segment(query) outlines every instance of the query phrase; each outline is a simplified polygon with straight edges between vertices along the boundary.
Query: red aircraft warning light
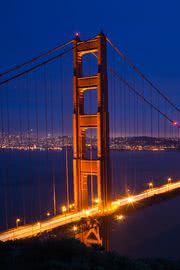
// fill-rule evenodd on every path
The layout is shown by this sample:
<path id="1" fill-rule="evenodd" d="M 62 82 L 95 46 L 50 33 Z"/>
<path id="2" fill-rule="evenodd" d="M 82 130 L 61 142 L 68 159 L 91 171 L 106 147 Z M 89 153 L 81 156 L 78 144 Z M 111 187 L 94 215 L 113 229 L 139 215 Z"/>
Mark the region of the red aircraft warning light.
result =
<path id="1" fill-rule="evenodd" d="M 177 126 L 178 124 L 178 122 L 177 121 L 173 121 L 173 126 Z"/>
<path id="2" fill-rule="evenodd" d="M 75 36 L 77 39 L 80 35 L 80 33 L 78 32 L 77 33 L 76 31 Z"/>

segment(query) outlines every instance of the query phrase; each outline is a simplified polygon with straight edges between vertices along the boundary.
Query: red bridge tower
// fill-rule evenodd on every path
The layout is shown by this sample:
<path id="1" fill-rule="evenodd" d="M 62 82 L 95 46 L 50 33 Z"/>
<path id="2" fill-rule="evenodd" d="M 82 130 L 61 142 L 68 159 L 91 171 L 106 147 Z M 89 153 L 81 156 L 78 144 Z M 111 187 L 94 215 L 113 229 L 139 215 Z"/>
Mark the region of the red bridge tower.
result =
<path id="1" fill-rule="evenodd" d="M 106 55 L 106 36 L 101 33 L 92 39 L 87 41 L 80 41 L 78 36 L 74 41 L 74 66 L 73 99 L 74 103 L 73 122 L 73 167 L 74 189 L 74 193 L 75 209 L 78 211 L 88 208 L 88 176 L 92 175 L 97 177 L 97 187 L 98 205 L 99 209 L 105 209 L 110 204 L 111 198 L 111 184 L 109 174 L 110 161 L 109 156 L 109 123 L 108 100 L 107 66 Z M 86 146 L 86 131 L 91 128 L 95 128 L 97 132 L 97 159 L 90 160 L 85 158 Z M 93 54 L 97 55 L 98 63 L 98 73 L 94 76 L 83 77 L 83 56 L 86 54 Z M 85 91 L 90 91 L 95 88 L 97 91 L 97 112 L 94 114 L 84 114 L 84 95 Z"/>

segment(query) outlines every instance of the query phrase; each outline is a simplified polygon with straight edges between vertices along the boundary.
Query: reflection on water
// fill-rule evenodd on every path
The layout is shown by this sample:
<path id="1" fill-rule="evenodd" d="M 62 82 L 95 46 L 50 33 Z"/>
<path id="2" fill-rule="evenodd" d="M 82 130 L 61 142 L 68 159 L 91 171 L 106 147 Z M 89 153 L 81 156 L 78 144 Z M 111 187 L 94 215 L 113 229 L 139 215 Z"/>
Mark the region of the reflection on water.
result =
<path id="1" fill-rule="evenodd" d="M 36 151 L 30 153 L 21 151 L 0 151 L 0 230 L 14 226 L 17 217 L 21 217 L 21 224 L 25 222 L 34 222 L 46 217 L 47 212 L 53 214 L 53 181 L 55 182 L 56 190 L 57 213 L 60 213 L 62 205 L 66 204 L 65 168 L 65 155 L 64 151 L 53 151 L 48 153 L 44 152 Z M 147 188 L 147 183 L 153 181 L 155 186 L 166 182 L 169 175 L 176 180 L 180 175 L 179 164 L 180 152 L 125 152 L 113 151 L 111 154 L 111 164 L 112 192 L 113 198 L 117 198 L 120 194 L 122 195 L 128 190 L 132 193 L 136 193 Z M 72 152 L 70 149 L 68 155 L 69 168 L 70 200 L 72 203 L 73 199 L 72 166 Z"/>
<path id="2" fill-rule="evenodd" d="M 40 152 L 32 152 L 32 153 L 16 151 L 10 152 L 0 152 L 0 230 L 4 229 L 8 226 L 14 226 L 16 218 L 20 216 L 22 224 L 25 219 L 27 222 L 36 221 L 40 218 L 45 218 L 48 213 L 52 214 L 53 210 L 53 195 L 52 176 L 54 177 L 56 185 L 57 205 L 57 212 L 61 212 L 61 206 L 66 202 L 65 189 L 64 156 L 63 151 L 59 152 Z M 87 232 L 91 228 L 91 233 L 84 233 L 75 229 L 75 235 L 81 240 L 85 239 L 87 243 L 93 243 L 93 239 L 98 241 L 107 249 L 119 251 L 123 255 L 127 255 L 135 257 L 148 256 L 160 256 L 178 258 L 179 254 L 178 244 L 180 241 L 180 218 L 179 214 L 180 198 L 178 197 L 159 204 L 156 204 L 152 206 L 130 214 L 125 214 L 124 219 L 112 220 L 108 219 L 98 220 L 97 224 L 91 224 L 82 225 L 83 230 L 87 228 Z M 111 151 L 112 185 L 113 197 L 123 194 L 129 188 L 131 193 L 146 189 L 148 181 L 153 181 L 155 186 L 165 182 L 169 176 L 175 179 L 180 179 L 180 169 L 179 164 L 180 152 L 123 152 Z M 70 149 L 69 154 L 69 167 L 70 197 L 71 201 L 73 200 L 72 169 L 72 153 Z"/>

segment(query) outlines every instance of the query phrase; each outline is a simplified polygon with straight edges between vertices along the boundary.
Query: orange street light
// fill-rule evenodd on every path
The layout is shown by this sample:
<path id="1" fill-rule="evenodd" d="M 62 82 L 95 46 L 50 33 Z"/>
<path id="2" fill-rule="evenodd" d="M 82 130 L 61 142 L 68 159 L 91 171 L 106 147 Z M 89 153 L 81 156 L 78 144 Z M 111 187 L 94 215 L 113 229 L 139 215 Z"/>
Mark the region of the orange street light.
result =
<path id="1" fill-rule="evenodd" d="M 97 198 L 93 200 L 95 201 L 93 202 L 98 203 L 99 201 L 99 199 Z"/>
<path id="2" fill-rule="evenodd" d="M 168 179 L 168 180 L 169 185 L 172 181 L 172 178 L 170 176 Z"/>
<path id="3" fill-rule="evenodd" d="M 133 203 L 134 201 L 134 197 L 128 197 L 127 199 L 128 203 Z"/>
<path id="4" fill-rule="evenodd" d="M 48 218 L 50 216 L 50 212 L 47 212 L 46 215 Z"/>
<path id="5" fill-rule="evenodd" d="M 88 210 L 85 211 L 86 216 L 89 216 L 90 215 L 90 211 Z"/>
<path id="6" fill-rule="evenodd" d="M 74 232 L 77 231 L 78 227 L 77 229 L 77 225 L 76 227 L 74 224 L 73 229 Z"/>
<path id="7" fill-rule="evenodd" d="M 151 182 L 149 183 L 148 184 L 149 188 L 153 188 L 153 183 Z"/>
<path id="8" fill-rule="evenodd" d="M 66 206 L 63 206 L 61 207 L 62 213 L 65 213 L 67 210 Z"/>
<path id="9" fill-rule="evenodd" d="M 21 222 L 20 218 L 17 218 L 16 221 L 16 227 L 18 227 L 20 220 Z"/>
<path id="10" fill-rule="evenodd" d="M 124 218 L 124 216 L 123 215 L 119 215 L 115 218 L 118 220 L 123 220 Z"/>
<path id="11" fill-rule="evenodd" d="M 69 205 L 69 209 L 73 209 L 74 207 L 74 203 L 70 204 Z"/>

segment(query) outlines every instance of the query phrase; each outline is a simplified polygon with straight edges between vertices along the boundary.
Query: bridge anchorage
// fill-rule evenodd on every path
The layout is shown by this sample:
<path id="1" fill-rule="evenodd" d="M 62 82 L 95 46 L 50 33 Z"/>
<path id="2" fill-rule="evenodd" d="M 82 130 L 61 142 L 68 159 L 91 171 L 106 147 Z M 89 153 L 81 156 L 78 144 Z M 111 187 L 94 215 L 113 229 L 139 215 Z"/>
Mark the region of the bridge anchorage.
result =
<path id="1" fill-rule="evenodd" d="M 73 99 L 74 103 L 73 122 L 73 167 L 74 189 L 74 193 L 75 209 L 78 211 L 88 208 L 88 176 L 93 176 L 97 177 L 97 187 L 98 207 L 101 211 L 109 206 L 111 202 L 111 184 L 109 174 L 109 167 L 110 163 L 109 156 L 109 123 L 108 100 L 107 68 L 106 55 L 106 39 L 105 34 L 101 33 L 92 39 L 87 41 L 80 41 L 78 36 L 74 41 L 74 72 Z M 85 151 L 86 153 L 86 134 L 87 130 L 92 128 L 96 129 L 97 135 L 97 159 L 90 160 L 86 158 Z M 97 75 L 93 76 L 83 77 L 83 57 L 87 54 L 96 54 L 98 62 L 98 70 Z M 97 114 L 85 114 L 84 109 L 84 97 L 85 91 L 90 91 L 95 88 L 97 92 Z"/>

